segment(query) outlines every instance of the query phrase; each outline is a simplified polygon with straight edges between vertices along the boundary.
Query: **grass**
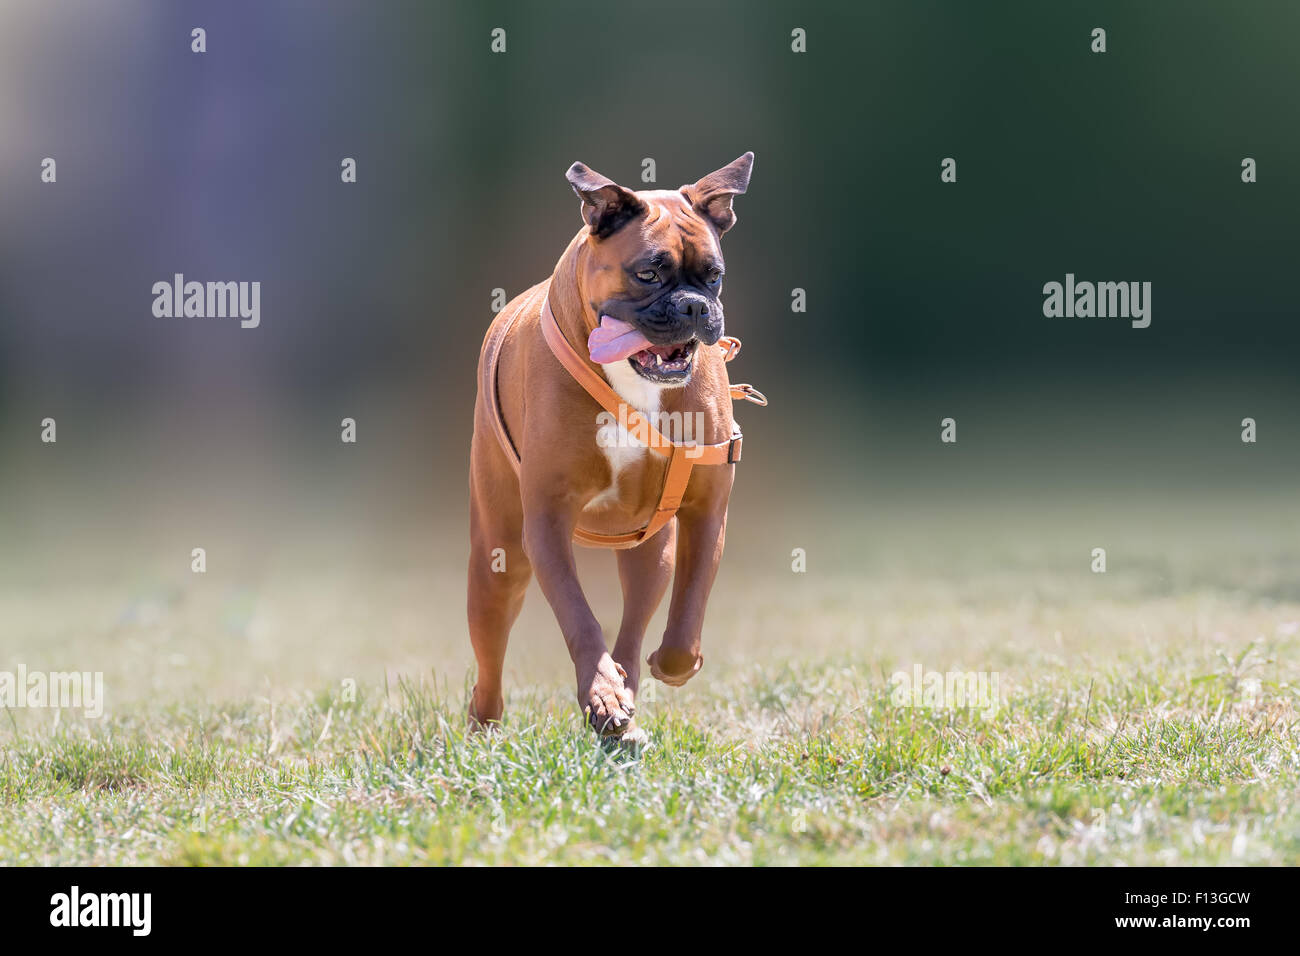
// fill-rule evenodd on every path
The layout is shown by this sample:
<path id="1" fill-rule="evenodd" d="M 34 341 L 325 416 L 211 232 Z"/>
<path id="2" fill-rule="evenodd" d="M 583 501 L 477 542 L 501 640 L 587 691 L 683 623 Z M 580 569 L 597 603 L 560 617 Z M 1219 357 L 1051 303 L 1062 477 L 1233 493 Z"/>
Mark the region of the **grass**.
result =
<path id="1" fill-rule="evenodd" d="M 459 694 L 450 700 L 425 685 L 371 688 L 351 702 L 336 692 L 185 707 L 13 735 L 0 756 L 0 859 L 20 863 L 297 864 L 509 863 L 1294 863 L 1300 860 L 1300 777 L 1294 695 L 1271 687 L 1242 699 L 1242 658 L 1187 677 L 1170 661 L 1111 669 L 1084 682 L 1053 672 L 1015 691 L 997 715 L 895 707 L 883 677 L 831 662 L 751 667 L 722 694 L 687 695 L 644 705 L 654 744 L 639 755 L 603 747 L 582 730 L 567 694 L 514 694 L 506 728 L 483 737 L 464 734 Z"/>
<path id="2" fill-rule="evenodd" d="M 505 727 L 489 735 L 466 735 L 462 716 L 469 670 L 456 569 L 407 568 L 378 580 L 286 577 L 243 582 L 165 574 L 65 593 L 54 616 L 48 591 L 11 591 L 0 597 L 0 615 L 17 635 L 7 651 L 34 669 L 103 668 L 111 707 L 96 721 L 69 711 L 12 710 L 0 715 L 0 862 L 11 864 L 1136 864 L 1295 864 L 1300 862 L 1299 603 L 1287 584 L 1288 545 L 1169 562 L 1112 534 L 1109 573 L 1089 573 L 1089 535 L 1043 555 L 995 543 L 926 567 L 932 543 L 837 567 L 813 560 L 806 575 L 744 564 L 757 550 L 743 547 L 721 576 L 706 636 L 706 670 L 682 690 L 658 687 L 638 704 L 653 743 L 639 754 L 601 746 L 581 725 L 559 639 L 544 603 L 533 593 L 512 647 Z M 995 713 L 902 705 L 891 693 L 891 675 L 919 664 L 927 670 L 997 672 L 1003 701 Z M 610 578 L 605 566 L 590 589 L 602 620 L 614 620 Z"/>

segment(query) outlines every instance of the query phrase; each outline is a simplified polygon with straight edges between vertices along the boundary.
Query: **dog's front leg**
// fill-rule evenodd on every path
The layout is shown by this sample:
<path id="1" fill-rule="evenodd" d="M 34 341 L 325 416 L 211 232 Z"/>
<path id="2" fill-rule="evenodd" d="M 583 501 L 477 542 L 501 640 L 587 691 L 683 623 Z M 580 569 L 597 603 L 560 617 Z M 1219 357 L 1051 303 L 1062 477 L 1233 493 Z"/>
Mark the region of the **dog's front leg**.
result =
<path id="1" fill-rule="evenodd" d="M 674 520 L 669 522 L 654 535 L 636 547 L 617 551 L 617 560 L 623 598 L 622 620 L 612 654 L 615 660 L 628 673 L 627 684 L 635 693 L 639 685 L 641 662 L 640 656 L 643 640 L 651 619 L 661 603 L 671 581 L 675 564 L 676 524 Z"/>
<path id="2" fill-rule="evenodd" d="M 701 639 L 706 606 L 724 548 L 727 501 L 732 480 L 729 472 L 724 481 L 718 481 L 705 498 L 690 508 L 679 511 L 676 568 L 667 626 L 660 647 L 648 657 L 652 675 L 670 686 L 681 686 L 702 668 Z"/>
<path id="3" fill-rule="evenodd" d="M 526 505 L 524 546 L 539 584 L 555 615 L 575 666 L 578 701 L 592 727 L 603 734 L 613 736 L 621 735 L 631 723 L 635 710 L 632 694 L 625 685 L 626 672 L 613 659 L 606 648 L 602 631 L 582 591 L 577 574 L 572 541 L 580 506 L 572 500 L 539 499 Z"/>
<path id="4" fill-rule="evenodd" d="M 625 686 L 635 695 L 639 688 L 642 643 L 651 619 L 662 601 L 672 577 L 675 560 L 676 520 L 669 522 L 654 535 L 636 547 L 617 551 L 617 562 L 623 597 L 622 621 L 612 653 L 613 659 L 626 673 Z M 634 720 L 622 737 L 630 743 L 644 743 L 648 738 Z"/>

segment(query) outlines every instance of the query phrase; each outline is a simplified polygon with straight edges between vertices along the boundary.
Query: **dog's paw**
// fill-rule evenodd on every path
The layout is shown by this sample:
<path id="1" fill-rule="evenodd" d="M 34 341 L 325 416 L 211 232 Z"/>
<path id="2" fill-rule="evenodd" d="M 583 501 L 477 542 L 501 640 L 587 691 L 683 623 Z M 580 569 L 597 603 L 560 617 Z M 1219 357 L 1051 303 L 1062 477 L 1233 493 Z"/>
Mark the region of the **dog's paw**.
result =
<path id="1" fill-rule="evenodd" d="M 622 736 L 631 725 L 635 710 L 632 691 L 625 686 L 626 672 L 606 652 L 588 673 L 579 675 L 578 699 L 589 724 L 604 736 Z"/>
<path id="2" fill-rule="evenodd" d="M 480 731 L 499 725 L 503 715 L 503 700 L 499 697 L 495 700 L 480 699 L 480 694 L 477 685 L 471 693 L 467 712 L 469 731 Z"/>
<path id="3" fill-rule="evenodd" d="M 674 649 L 666 649 L 662 647 L 650 655 L 647 660 L 653 677 L 669 686 L 680 687 L 701 670 L 703 663 L 702 655 Z"/>

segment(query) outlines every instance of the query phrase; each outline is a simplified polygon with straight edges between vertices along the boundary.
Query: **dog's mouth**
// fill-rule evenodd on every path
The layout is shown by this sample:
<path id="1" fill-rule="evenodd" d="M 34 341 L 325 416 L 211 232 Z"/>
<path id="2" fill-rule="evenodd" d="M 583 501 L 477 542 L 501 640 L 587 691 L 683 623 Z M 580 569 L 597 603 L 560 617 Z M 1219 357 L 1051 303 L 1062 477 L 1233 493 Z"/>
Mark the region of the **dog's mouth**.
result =
<path id="1" fill-rule="evenodd" d="M 699 344 L 697 339 L 692 338 L 689 342 L 643 348 L 626 359 L 636 372 L 643 377 L 658 384 L 671 383 L 680 384 L 688 379 L 693 367 L 693 361 Z"/>
<path id="2" fill-rule="evenodd" d="M 589 355 L 594 362 L 605 365 L 625 359 L 640 376 L 656 384 L 683 384 L 690 376 L 699 341 L 694 335 L 688 341 L 661 345 L 654 345 L 640 329 L 630 323 L 602 313 L 599 326 L 589 333 L 588 343 Z"/>

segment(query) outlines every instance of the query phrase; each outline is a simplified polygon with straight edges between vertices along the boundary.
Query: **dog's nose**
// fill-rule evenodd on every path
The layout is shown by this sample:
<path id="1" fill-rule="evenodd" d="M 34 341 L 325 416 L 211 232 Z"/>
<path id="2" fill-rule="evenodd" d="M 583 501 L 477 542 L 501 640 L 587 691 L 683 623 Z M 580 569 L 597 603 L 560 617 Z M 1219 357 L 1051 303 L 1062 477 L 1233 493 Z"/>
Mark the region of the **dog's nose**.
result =
<path id="1" fill-rule="evenodd" d="M 701 297 L 690 296 L 678 299 L 674 304 L 674 310 L 681 319 L 692 322 L 697 322 L 707 319 L 709 315 L 709 306 L 707 300 Z"/>

